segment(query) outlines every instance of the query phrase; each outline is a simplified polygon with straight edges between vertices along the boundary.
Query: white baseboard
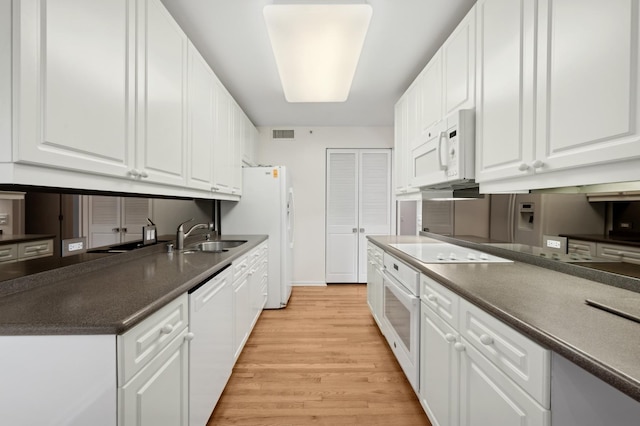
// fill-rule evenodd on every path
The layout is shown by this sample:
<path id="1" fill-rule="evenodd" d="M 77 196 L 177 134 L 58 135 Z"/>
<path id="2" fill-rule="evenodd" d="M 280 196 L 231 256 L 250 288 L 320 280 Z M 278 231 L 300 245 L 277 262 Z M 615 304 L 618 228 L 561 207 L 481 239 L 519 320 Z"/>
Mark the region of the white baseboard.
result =
<path id="1" fill-rule="evenodd" d="M 299 281 L 292 283 L 292 286 L 326 286 L 326 282 L 322 281 Z"/>

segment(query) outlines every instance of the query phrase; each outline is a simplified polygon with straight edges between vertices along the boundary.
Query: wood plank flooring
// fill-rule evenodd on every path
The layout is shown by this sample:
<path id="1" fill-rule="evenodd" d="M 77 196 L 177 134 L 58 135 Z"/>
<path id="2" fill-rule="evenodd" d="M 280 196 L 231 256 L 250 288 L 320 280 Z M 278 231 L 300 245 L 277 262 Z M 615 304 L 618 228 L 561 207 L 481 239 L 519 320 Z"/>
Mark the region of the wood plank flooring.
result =
<path id="1" fill-rule="evenodd" d="M 234 368 L 231 378 L 207 425 L 392 425 L 431 426 L 417 398 L 372 317 L 366 302 L 366 285 L 334 285 L 324 287 L 294 287 L 288 308 L 281 310 L 266 310 L 262 314 Z"/>

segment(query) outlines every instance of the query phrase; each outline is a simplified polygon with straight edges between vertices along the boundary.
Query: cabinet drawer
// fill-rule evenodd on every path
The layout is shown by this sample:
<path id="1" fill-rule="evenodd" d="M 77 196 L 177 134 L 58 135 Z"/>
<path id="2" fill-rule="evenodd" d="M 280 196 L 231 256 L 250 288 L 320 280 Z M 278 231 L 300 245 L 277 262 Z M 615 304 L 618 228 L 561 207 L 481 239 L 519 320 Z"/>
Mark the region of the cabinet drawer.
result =
<path id="1" fill-rule="evenodd" d="M 596 243 L 594 242 L 578 240 L 574 240 L 570 239 L 568 242 L 568 253 L 575 253 L 583 255 L 596 256 Z"/>
<path id="2" fill-rule="evenodd" d="M 622 245 L 609 244 L 597 243 L 597 256 L 600 257 L 607 258 L 629 263 L 640 264 L 640 249 L 636 249 L 631 247 Z"/>
<path id="3" fill-rule="evenodd" d="M 118 354 L 118 383 L 121 387 L 126 383 L 178 335 L 188 326 L 188 296 L 184 294 L 162 308 L 124 334 L 117 337 Z"/>
<path id="4" fill-rule="evenodd" d="M 18 246 L 17 244 L 10 244 L 6 245 L 0 245 L 0 262 L 6 262 L 10 261 L 17 260 Z"/>
<path id="5" fill-rule="evenodd" d="M 421 274 L 420 279 L 420 290 L 421 300 L 438 314 L 443 319 L 454 328 L 458 328 L 459 307 L 460 299 L 457 295 L 434 280 L 426 276 Z"/>
<path id="6" fill-rule="evenodd" d="M 245 256 L 233 261 L 232 266 L 233 280 L 234 282 L 240 278 L 244 273 L 248 271 L 249 265 L 249 259 L 247 254 Z"/>
<path id="7" fill-rule="evenodd" d="M 419 272 L 418 272 L 393 256 L 385 252 L 383 256 L 384 265 L 386 270 L 403 284 L 413 291 L 418 289 L 419 283 Z"/>
<path id="8" fill-rule="evenodd" d="M 461 320 L 460 327 L 460 334 L 467 340 L 503 372 L 527 392 L 545 408 L 550 408 L 550 352 L 513 329 L 465 300 L 461 298 L 460 303 Z"/>
<path id="9" fill-rule="evenodd" d="M 384 263 L 383 262 L 383 258 L 384 252 L 381 248 L 371 243 L 368 243 L 367 251 L 368 255 L 371 259 L 372 260 L 380 264 Z"/>
<path id="10" fill-rule="evenodd" d="M 32 258 L 52 255 L 53 251 L 53 239 L 43 240 L 20 243 L 18 245 L 18 257 L 22 259 L 27 258 Z"/>

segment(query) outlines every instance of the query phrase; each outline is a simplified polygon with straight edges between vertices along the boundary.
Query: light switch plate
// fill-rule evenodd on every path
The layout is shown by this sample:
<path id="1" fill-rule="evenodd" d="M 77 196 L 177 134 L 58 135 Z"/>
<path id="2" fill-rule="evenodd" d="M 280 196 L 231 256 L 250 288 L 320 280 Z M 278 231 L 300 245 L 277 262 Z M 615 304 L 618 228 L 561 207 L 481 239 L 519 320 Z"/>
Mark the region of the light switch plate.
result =
<path id="1" fill-rule="evenodd" d="M 0 213 L 0 225 L 6 225 L 8 224 L 9 216 L 7 213 Z"/>

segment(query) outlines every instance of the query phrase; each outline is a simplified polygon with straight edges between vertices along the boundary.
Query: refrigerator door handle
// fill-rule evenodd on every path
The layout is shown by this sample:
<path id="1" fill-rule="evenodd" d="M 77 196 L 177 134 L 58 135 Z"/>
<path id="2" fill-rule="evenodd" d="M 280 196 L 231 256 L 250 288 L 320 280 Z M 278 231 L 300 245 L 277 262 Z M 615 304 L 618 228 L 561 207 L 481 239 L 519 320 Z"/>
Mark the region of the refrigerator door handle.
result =
<path id="1" fill-rule="evenodd" d="M 289 241 L 290 249 L 294 247 L 295 240 L 294 236 L 295 222 L 295 210 L 294 195 L 293 188 L 289 188 L 289 204 L 288 208 L 289 224 L 288 223 L 289 229 Z"/>

